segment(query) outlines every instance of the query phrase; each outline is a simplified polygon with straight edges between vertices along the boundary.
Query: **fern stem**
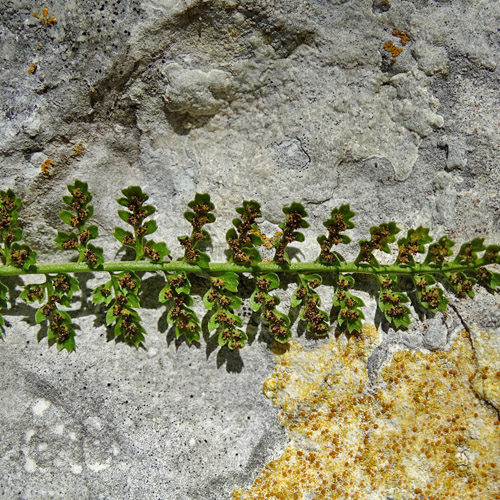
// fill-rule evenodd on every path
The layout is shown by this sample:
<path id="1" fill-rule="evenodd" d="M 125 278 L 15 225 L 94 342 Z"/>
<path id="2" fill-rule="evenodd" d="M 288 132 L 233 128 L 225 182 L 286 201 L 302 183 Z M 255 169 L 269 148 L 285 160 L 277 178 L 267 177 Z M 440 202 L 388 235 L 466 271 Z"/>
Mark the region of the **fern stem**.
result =
<path id="1" fill-rule="evenodd" d="M 483 258 L 479 258 L 467 264 L 461 264 L 454 262 L 445 263 L 439 266 L 425 263 L 412 265 L 411 267 L 392 264 L 373 266 L 369 264 L 350 262 L 343 262 L 331 265 L 326 265 L 315 262 L 293 262 L 288 265 L 283 265 L 273 262 L 261 262 L 251 267 L 227 262 L 211 262 L 202 267 L 182 261 L 172 261 L 159 264 L 147 261 L 115 261 L 105 262 L 96 270 L 87 264 L 78 262 L 37 264 L 27 270 L 9 265 L 0 266 L 0 276 L 58 273 L 107 272 L 119 272 L 123 271 L 146 272 L 164 271 L 189 272 L 200 274 L 211 274 L 223 272 L 246 273 L 274 272 L 281 273 L 306 273 L 310 272 L 321 273 L 348 273 L 377 275 L 382 274 L 391 274 L 411 276 L 415 274 L 437 274 L 470 271 L 491 263 Z"/>

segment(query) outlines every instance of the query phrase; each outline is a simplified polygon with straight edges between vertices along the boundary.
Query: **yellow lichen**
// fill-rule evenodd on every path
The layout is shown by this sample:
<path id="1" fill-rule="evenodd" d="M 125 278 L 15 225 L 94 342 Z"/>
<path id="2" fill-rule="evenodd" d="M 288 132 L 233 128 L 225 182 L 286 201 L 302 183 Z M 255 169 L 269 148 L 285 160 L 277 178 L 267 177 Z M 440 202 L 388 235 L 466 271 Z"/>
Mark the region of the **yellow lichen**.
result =
<path id="1" fill-rule="evenodd" d="M 411 38 L 404 32 L 400 30 L 396 29 L 394 29 L 392 33 L 393 36 L 395 36 L 399 37 L 403 46 L 406 45 L 407 42 L 411 40 Z"/>
<path id="2" fill-rule="evenodd" d="M 53 165 L 54 167 L 54 161 L 48 158 L 41 164 L 41 171 L 44 176 L 49 177 L 53 174 L 52 173 L 51 174 L 50 169 Z"/>
<path id="3" fill-rule="evenodd" d="M 397 47 L 390 41 L 389 41 L 384 44 L 383 49 L 392 54 L 392 61 L 394 62 L 399 55 L 400 55 L 403 50 L 402 48 Z"/>
<path id="4" fill-rule="evenodd" d="M 280 458 L 269 463 L 259 475 L 249 490 L 235 490 L 233 500 L 263 499 L 268 500 L 336 499 L 341 498 L 376 499 L 390 497 L 396 500 L 416 499 L 500 499 L 500 427 L 497 413 L 476 394 L 475 382 L 478 376 L 492 394 L 500 388 L 500 377 L 496 377 L 496 368 L 487 370 L 487 380 L 482 377 L 484 370 L 475 362 L 470 338 L 466 332 L 457 338 L 449 352 L 426 353 L 411 351 L 399 351 L 383 370 L 376 386 L 367 379 L 366 362 L 370 353 L 379 342 L 376 327 L 365 325 L 361 336 L 352 338 L 344 345 L 334 338 L 318 350 L 307 352 L 296 342 L 290 342 L 288 350 L 276 354 L 277 365 L 273 374 L 264 384 L 264 392 L 281 410 L 280 419 L 292 441 Z"/>
<path id="5" fill-rule="evenodd" d="M 50 27 L 57 23 L 57 21 L 54 16 L 49 16 L 49 9 L 43 7 L 42 12 L 42 16 L 40 16 L 38 11 L 33 12 L 32 16 L 40 20 L 45 25 Z"/>
<path id="6" fill-rule="evenodd" d="M 75 158 L 80 155 L 85 151 L 85 147 L 84 147 L 82 142 L 79 142 L 75 147 L 72 157 Z"/>

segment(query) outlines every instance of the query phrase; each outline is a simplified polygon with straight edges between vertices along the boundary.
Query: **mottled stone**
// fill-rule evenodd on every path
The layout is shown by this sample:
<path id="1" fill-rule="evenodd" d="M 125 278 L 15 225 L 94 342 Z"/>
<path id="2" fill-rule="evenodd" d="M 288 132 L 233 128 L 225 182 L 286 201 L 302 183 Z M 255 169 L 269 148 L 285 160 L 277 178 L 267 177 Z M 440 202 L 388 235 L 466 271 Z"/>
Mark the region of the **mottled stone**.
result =
<path id="1" fill-rule="evenodd" d="M 365 362 L 379 341 L 379 334 L 373 326 L 365 325 L 362 334 L 345 342 L 334 339 L 319 349 L 307 351 L 295 341 L 275 352 L 276 366 L 274 373 L 264 383 L 263 392 L 281 410 L 280 419 L 290 438 L 290 443 L 279 458 L 268 463 L 249 490 L 234 490 L 233 500 L 268 499 L 282 499 L 391 498 L 401 500 L 420 495 L 430 498 L 500 498 L 500 422 L 498 413 L 492 409 L 489 395 L 496 399 L 500 385 L 500 374 L 477 366 L 470 335 L 463 330 L 447 352 L 398 351 L 381 371 L 378 380 L 369 382 Z M 483 331 L 482 337 L 492 336 Z"/>
<path id="2" fill-rule="evenodd" d="M 13 188 L 23 200 L 21 219 L 26 241 L 36 249 L 41 263 L 68 259 L 54 248 L 57 231 L 65 229 L 59 217 L 66 185 L 78 178 L 89 183 L 95 209 L 93 218 L 106 259 L 121 259 L 124 254 L 112 231 L 120 224 L 115 200 L 128 185 L 141 185 L 157 209 L 153 216 L 159 227 L 153 238 L 166 242 L 175 260 L 183 254 L 177 238 L 191 230 L 182 215 L 195 192 L 209 192 L 216 206 L 217 223 L 211 225 L 213 261 L 225 260 L 226 233 L 242 200 L 254 199 L 262 203 L 262 228 L 270 241 L 283 219 L 282 207 L 294 201 L 304 203 L 309 214 L 306 241 L 291 250 L 294 260 L 315 260 L 319 251 L 316 239 L 333 208 L 347 202 L 356 213 L 353 243 L 340 251 L 351 260 L 372 226 L 393 219 L 403 231 L 423 224 L 436 238 L 444 234 L 460 243 L 478 236 L 500 243 L 499 94 L 499 3 L 495 0 L 279 0 L 54 0 L 45 5 L 21 0 L 3 0 L 0 12 L 0 189 Z M 3 278 L 11 291 L 0 353 L 0 417 L 3 427 L 0 442 L 0 489 L 5 496 L 25 498 L 223 500 L 236 488 L 248 488 L 268 461 L 281 455 L 290 439 L 277 419 L 277 409 L 261 395 L 261 385 L 273 369 L 269 335 L 245 302 L 242 314 L 251 346 L 237 354 L 221 350 L 204 325 L 201 345 L 190 348 L 176 341 L 157 298 L 165 279 L 158 273 L 144 276 L 141 318 L 147 332 L 146 351 L 115 344 L 105 325 L 104 312 L 90 304 L 93 289 L 108 279 L 101 273 L 79 277 L 82 290 L 69 312 L 77 328 L 77 352 L 69 356 L 47 348 L 44 330 L 34 323 L 35 309 L 16 299 L 24 280 Z M 498 407 L 494 378 L 496 336 L 500 329 L 499 296 L 478 290 L 475 299 L 453 301 L 447 315 L 428 318 L 414 311 L 409 331 L 396 331 L 375 313 L 376 283 L 359 278 L 355 292 L 366 302 L 365 315 L 380 326 L 381 342 L 365 362 L 372 384 L 389 358 L 401 349 L 444 350 L 459 328 L 471 330 L 479 365 L 485 369 L 472 382 L 477 394 Z M 294 320 L 294 335 L 305 349 L 320 348 L 329 340 L 310 340 L 301 321 Z M 195 310 L 204 319 L 202 300 L 205 280 L 194 280 Z M 278 290 L 285 313 L 294 287 L 292 278 Z M 328 313 L 333 300 L 330 286 L 317 289 Z M 360 378 L 365 377 L 363 361 L 355 361 Z M 241 286 L 248 297 L 252 289 L 246 280 Z M 43 165 L 51 165 L 48 177 L 40 173 Z M 24 282 L 36 283 L 41 277 L 26 277 Z M 380 261 L 396 257 L 378 253 Z"/>

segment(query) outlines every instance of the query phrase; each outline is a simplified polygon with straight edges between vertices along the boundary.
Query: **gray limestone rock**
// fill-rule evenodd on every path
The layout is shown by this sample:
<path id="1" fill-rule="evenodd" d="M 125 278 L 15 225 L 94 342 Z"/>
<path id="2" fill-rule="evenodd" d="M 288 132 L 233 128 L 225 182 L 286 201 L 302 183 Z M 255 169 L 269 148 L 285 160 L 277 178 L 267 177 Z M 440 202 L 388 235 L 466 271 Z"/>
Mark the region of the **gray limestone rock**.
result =
<path id="1" fill-rule="evenodd" d="M 48 6 L 57 23 L 43 22 L 42 7 L 23 0 L 4 0 L 0 13 L 0 157 L 1 189 L 13 188 L 23 199 L 22 219 L 26 238 L 44 262 L 65 260 L 52 240 L 63 227 L 58 215 L 67 184 L 77 179 L 88 181 L 106 259 L 120 259 L 123 253 L 111 234 L 120 221 L 115 200 L 127 185 L 141 185 L 156 207 L 157 239 L 165 241 L 176 259 L 182 253 L 176 237 L 190 230 L 182 214 L 195 192 L 209 192 L 216 206 L 217 223 L 211 228 L 213 261 L 225 260 L 225 234 L 242 199 L 256 199 L 262 204 L 265 230 L 270 235 L 282 219 L 282 207 L 294 200 L 306 204 L 311 225 L 295 257 L 313 261 L 320 250 L 315 240 L 332 208 L 347 202 L 357 214 L 352 246 L 344 250 L 347 259 L 357 255 L 356 239 L 367 238 L 370 226 L 396 219 L 403 231 L 421 224 L 460 242 L 479 236 L 500 243 L 500 119 L 499 34 L 500 4 L 495 0 L 329 0 L 53 0 Z M 205 329 L 201 345 L 189 347 L 175 340 L 156 298 L 163 284 L 159 275 L 147 274 L 142 315 L 147 334 L 146 351 L 108 342 L 103 310 L 90 305 L 92 289 L 105 280 L 97 274 L 79 278 L 82 291 L 69 313 L 78 326 L 77 351 L 71 355 L 48 350 L 34 319 L 34 309 L 16 298 L 5 314 L 7 322 L 0 351 L 0 490 L 5 498 L 225 500 L 235 488 L 248 487 L 267 462 L 280 455 L 289 440 L 271 403 L 262 394 L 262 384 L 275 366 L 267 333 L 247 310 L 249 346 L 238 354 L 221 351 Z M 448 312 L 452 319 L 413 317 L 412 329 L 397 333 L 376 316 L 373 284 L 360 282 L 360 293 L 368 305 L 367 319 L 382 327 L 382 343 L 368 362 L 371 379 L 397 349 L 444 349 L 458 328 L 473 324 L 499 334 L 498 297 L 481 292 L 479 301 L 460 301 Z M 50 178 L 41 175 L 41 163 L 53 159 Z M 11 291 L 21 289 L 21 279 L 5 279 Z M 294 286 L 278 291 L 287 305 Z M 331 307 L 331 289 L 324 289 L 324 308 Z M 316 343 L 301 334 L 299 341 L 312 348 Z M 201 299 L 195 306 L 201 318 L 204 314 Z"/>

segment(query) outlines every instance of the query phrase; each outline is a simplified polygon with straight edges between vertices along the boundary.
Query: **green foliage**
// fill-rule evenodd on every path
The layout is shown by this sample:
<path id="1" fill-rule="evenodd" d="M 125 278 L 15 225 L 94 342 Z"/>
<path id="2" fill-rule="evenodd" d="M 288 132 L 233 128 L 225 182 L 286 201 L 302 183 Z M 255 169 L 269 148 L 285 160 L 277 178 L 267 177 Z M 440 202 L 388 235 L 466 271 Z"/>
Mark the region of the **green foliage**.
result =
<path id="1" fill-rule="evenodd" d="M 146 218 L 152 215 L 155 211 L 154 206 L 145 204 L 149 196 L 143 192 L 141 188 L 137 186 L 132 186 L 122 190 L 124 196 L 116 201 L 122 206 L 127 207 L 128 211 L 124 210 L 118 210 L 118 214 L 121 219 L 132 227 L 133 231 L 128 231 L 120 227 L 115 227 L 114 234 L 115 238 L 124 246 L 133 249 L 135 253 L 135 262 L 146 258 L 155 263 L 161 263 L 170 252 L 164 242 L 157 242 L 145 238 L 157 230 L 157 223 L 153 220 L 145 221 Z"/>
<path id="2" fill-rule="evenodd" d="M 226 234 L 226 239 L 230 248 L 230 257 L 228 261 L 249 266 L 262 260 L 259 251 L 255 247 L 263 244 L 263 240 L 260 236 L 260 231 L 256 222 L 257 218 L 261 217 L 260 204 L 253 200 L 249 201 L 243 201 L 242 207 L 236 208 L 237 213 L 241 214 L 241 218 L 235 218 L 232 222 L 235 227 L 228 230 Z"/>
<path id="3" fill-rule="evenodd" d="M 68 189 L 72 196 L 63 196 L 63 201 L 72 211 L 64 209 L 59 214 L 61 220 L 72 228 L 72 232 L 67 232 L 59 231 L 55 240 L 58 248 L 62 250 L 78 250 L 78 262 L 85 262 L 91 267 L 97 269 L 101 266 L 104 261 L 102 248 L 93 246 L 90 241 L 98 237 L 98 228 L 94 225 L 86 226 L 86 224 L 93 214 L 93 206 L 89 204 L 93 196 L 89 193 L 87 183 L 76 180 L 74 185 L 68 185 Z"/>
<path id="4" fill-rule="evenodd" d="M 290 258 L 286 250 L 287 246 L 295 241 L 301 242 L 304 241 L 304 234 L 295 230 L 309 227 L 309 224 L 303 219 L 308 216 L 302 204 L 298 203 L 292 203 L 291 205 L 283 208 L 283 212 L 286 216 L 286 220 L 278 226 L 282 229 L 282 235 L 272 244 L 276 247 L 274 261 L 285 265 L 290 264 Z"/>
<path id="5" fill-rule="evenodd" d="M 413 280 L 416 287 L 419 304 L 431 313 L 434 314 L 439 311 L 445 311 L 447 307 L 448 301 L 443 292 L 442 288 L 436 285 L 436 281 L 432 275 L 428 274 L 417 274 L 413 276 Z"/>
<path id="6" fill-rule="evenodd" d="M 141 346 L 145 338 L 144 336 L 146 332 L 140 324 L 141 318 L 135 309 L 140 307 L 139 290 L 141 286 L 141 280 L 134 272 L 123 272 L 118 274 L 110 273 L 111 278 L 108 282 L 96 288 L 93 293 L 93 300 L 94 304 L 99 304 L 104 303 L 107 309 L 106 316 L 106 325 L 110 326 L 114 325 L 114 336 L 117 341 L 123 341 L 130 345 L 137 347 Z"/>
<path id="7" fill-rule="evenodd" d="M 323 224 L 328 229 L 328 235 L 322 235 L 316 238 L 321 248 L 321 252 L 318 261 L 325 265 L 339 264 L 343 259 L 339 253 L 331 250 L 333 246 L 341 244 L 347 244 L 352 240 L 346 235 L 342 234 L 345 230 L 355 228 L 354 224 L 350 219 L 354 217 L 355 213 L 351 211 L 349 205 L 345 204 L 338 208 L 334 208 L 331 213 L 331 218 L 327 219 Z"/>
<path id="8" fill-rule="evenodd" d="M 30 303 L 38 302 L 44 304 L 38 308 L 35 317 L 36 323 L 44 323 L 47 327 L 47 337 L 49 345 L 53 345 L 55 343 L 59 351 L 64 349 L 71 353 L 75 348 L 75 328 L 67 311 L 60 309 L 60 306 L 70 308 L 72 295 L 79 291 L 79 285 L 77 280 L 73 277 L 64 273 L 60 273 L 56 275 L 45 274 L 45 283 L 34 285 L 26 285 L 19 297 Z"/>
<path id="9" fill-rule="evenodd" d="M 409 229 L 406 238 L 402 238 L 398 240 L 398 256 L 396 262 L 402 265 L 406 264 L 412 266 L 415 264 L 414 256 L 418 253 L 422 254 L 425 253 L 425 244 L 432 242 L 432 237 L 429 236 L 429 229 L 420 226 L 416 229 Z"/>
<path id="10" fill-rule="evenodd" d="M 294 292 L 291 301 L 291 307 L 302 306 L 300 316 L 301 320 L 305 321 L 307 325 L 307 331 L 317 336 L 327 335 L 329 329 L 328 320 L 328 313 L 318 308 L 321 304 L 321 300 L 318 294 L 314 290 L 322 284 L 322 277 L 318 274 L 299 274 L 299 278 L 300 284 Z"/>
<path id="11" fill-rule="evenodd" d="M 339 274 L 336 291 L 334 295 L 333 304 L 338 310 L 337 320 L 339 325 L 346 328 L 349 333 L 356 332 L 360 332 L 362 327 L 362 320 L 364 319 L 364 315 L 360 308 L 365 305 L 362 299 L 352 294 L 349 290 L 354 287 L 355 281 L 353 277 L 347 275 Z"/>
<path id="12" fill-rule="evenodd" d="M 227 272 L 215 277 L 211 277 L 211 286 L 204 296 L 203 301 L 206 308 L 212 311 L 208 324 L 208 331 L 215 331 L 218 335 L 218 342 L 221 347 L 227 345 L 230 350 L 243 348 L 248 336 L 241 330 L 242 320 L 238 315 L 234 314 L 234 310 L 241 308 L 242 302 L 240 298 L 233 294 L 238 292 L 239 276 L 235 273 Z"/>
<path id="13" fill-rule="evenodd" d="M 36 262 L 36 253 L 27 244 L 17 243 L 22 240 L 23 234 L 22 230 L 19 226 L 18 221 L 21 204 L 21 200 L 10 189 L 6 191 L 0 191 L 0 260 L 6 265 L 12 265 L 27 271 L 34 267 Z"/>
<path id="14" fill-rule="evenodd" d="M 0 191 L 0 262 L 7 266 L 13 266 L 27 272 L 35 269 L 36 261 L 36 252 L 31 249 L 28 245 L 21 243 L 23 236 L 23 232 L 19 225 L 19 210 L 21 206 L 21 199 L 17 197 L 10 188 L 6 191 Z M 7 305 L 7 288 L 4 284 L 0 282 L 0 313 Z M 0 327 L 5 324 L 4 317 L 0 314 Z M 3 333 L 0 329 L 0 339 Z"/>
<path id="15" fill-rule="evenodd" d="M 436 265 L 440 265 L 445 262 L 445 259 L 453 254 L 451 249 L 455 243 L 446 236 L 442 236 L 439 241 L 430 245 L 424 262 Z"/>
<path id="16" fill-rule="evenodd" d="M 270 295 L 269 291 L 273 290 L 279 287 L 280 283 L 279 276 L 275 273 L 261 274 L 256 276 L 255 281 L 256 286 L 250 298 L 250 307 L 256 312 L 261 311 L 261 320 L 268 325 L 269 331 L 278 342 L 283 343 L 287 341 L 291 336 L 290 323 L 290 318 L 285 314 L 276 310 L 276 306 L 280 303 L 279 297 L 275 295 Z"/>
<path id="17" fill-rule="evenodd" d="M 163 303 L 167 303 L 170 309 L 167 319 L 168 323 L 174 327 L 176 336 L 178 338 L 184 337 L 189 344 L 200 339 L 200 322 L 195 312 L 190 308 L 194 302 L 191 296 L 191 284 L 187 276 L 184 272 L 169 274 L 166 273 L 167 283 L 161 291 L 159 295 L 159 301 Z"/>
<path id="18" fill-rule="evenodd" d="M 362 240 L 359 242 L 360 250 L 355 262 L 365 262 L 369 263 L 373 266 L 378 266 L 378 262 L 373 255 L 373 251 L 378 250 L 386 253 L 390 253 L 389 243 L 393 243 L 396 238 L 396 234 L 400 231 L 395 222 L 391 222 L 387 223 L 383 223 L 378 226 L 374 226 L 370 228 L 371 240 Z"/>
<path id="19" fill-rule="evenodd" d="M 403 304 L 411 301 L 405 293 L 394 290 L 396 289 L 398 279 L 396 275 L 386 275 L 382 276 L 378 275 L 379 285 L 379 289 L 378 306 L 383 313 L 387 321 L 393 324 L 395 328 L 408 327 L 410 323 L 410 310 Z"/>
<path id="20" fill-rule="evenodd" d="M 214 205 L 210 200 L 210 196 L 207 194 L 196 193 L 194 200 L 188 203 L 188 207 L 193 211 L 185 211 L 184 218 L 192 225 L 192 231 L 190 236 L 182 236 L 177 238 L 185 249 L 184 260 L 189 263 L 198 265 L 201 268 L 206 268 L 211 258 L 205 253 L 201 252 L 199 248 L 200 244 L 208 244 L 211 239 L 209 233 L 202 229 L 204 225 L 215 221 L 215 216 L 211 213 L 214 209 Z"/>
<path id="21" fill-rule="evenodd" d="M 354 213 L 347 204 L 333 209 L 324 224 L 328 234 L 317 237 L 320 251 L 315 262 L 293 262 L 289 245 L 305 241 L 301 229 L 308 227 L 306 209 L 298 202 L 282 208 L 286 219 L 281 223 L 279 236 L 271 240 L 260 231 L 256 221 L 262 216 L 260 204 L 254 200 L 244 201 L 226 234 L 228 263 L 211 263 L 205 248 L 211 241 L 205 225 L 215 222 L 214 207 L 209 195 L 197 193 L 184 214 L 192 229 L 190 235 L 178 238 L 185 254 L 177 260 L 171 260 L 166 243 L 153 241 L 150 236 L 157 230 L 157 223 L 150 218 L 155 212 L 155 207 L 147 203 L 149 198 L 138 185 L 124 189 L 118 203 L 123 209 L 118 210 L 118 216 L 129 228 L 115 227 L 114 235 L 122 245 L 133 252 L 133 260 L 106 262 L 101 248 L 90 243 L 99 237 L 97 226 L 90 223 L 93 216 L 92 196 L 86 183 L 78 181 L 68 187 L 70 195 L 62 197 L 65 207 L 59 214 L 62 221 L 71 227 L 68 232 L 58 231 L 55 241 L 58 249 L 78 251 L 78 262 L 55 264 L 38 264 L 34 251 L 22 242 L 23 233 L 19 224 L 21 200 L 10 190 L 0 192 L 0 275 L 39 274 L 46 276 L 43 283 L 26 285 L 19 296 L 30 304 L 38 304 L 35 321 L 46 326 L 48 343 L 68 352 L 75 350 L 75 329 L 67 309 L 80 288 L 73 274 L 77 272 L 108 272 L 111 278 L 93 291 L 93 303 L 105 309 L 105 321 L 116 341 L 139 347 L 143 345 L 146 334 L 138 311 L 141 306 L 141 272 L 163 271 L 166 281 L 157 299 L 166 306 L 167 321 L 177 337 L 190 344 L 200 342 L 202 326 L 196 313 L 190 278 L 198 274 L 209 278 L 210 282 L 201 295 L 207 312 L 203 323 L 207 334 L 213 331 L 221 348 L 240 349 L 248 342 L 241 317 L 236 313 L 243 305 L 239 290 L 241 272 L 254 282 L 249 305 L 260 317 L 275 341 L 285 343 L 290 339 L 292 321 L 279 305 L 280 274 L 288 273 L 295 277 L 297 283 L 291 299 L 290 308 L 300 308 L 299 317 L 310 335 L 321 337 L 327 335 L 331 327 L 329 315 L 321 309 L 320 291 L 325 277 L 334 282 L 332 315 L 336 328 L 356 335 L 362 328 L 364 303 L 355 290 L 355 276 L 362 273 L 376 280 L 378 285 L 377 306 L 385 319 L 394 329 L 406 329 L 410 324 L 411 304 L 430 315 L 447 311 L 447 293 L 471 300 L 478 285 L 492 292 L 500 290 L 500 275 L 492 266 L 500 264 L 500 245 L 485 245 L 482 237 L 463 243 L 453 257 L 454 242 L 445 235 L 435 242 L 425 227 L 411 228 L 395 243 L 400 230 L 394 222 L 385 222 L 370 228 L 370 237 L 359 242 L 359 254 L 353 262 L 347 262 L 337 250 L 338 245 L 351 243 L 345 232 L 354 228 Z M 262 260 L 259 247 L 271 241 L 274 248 L 273 260 Z M 377 259 L 379 252 L 390 253 L 397 250 L 397 256 L 392 264 L 381 264 Z M 7 287 L 0 282 L 0 310 L 7 308 Z M 5 324 L 0 315 L 0 326 Z"/>

